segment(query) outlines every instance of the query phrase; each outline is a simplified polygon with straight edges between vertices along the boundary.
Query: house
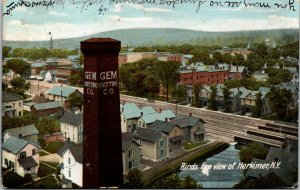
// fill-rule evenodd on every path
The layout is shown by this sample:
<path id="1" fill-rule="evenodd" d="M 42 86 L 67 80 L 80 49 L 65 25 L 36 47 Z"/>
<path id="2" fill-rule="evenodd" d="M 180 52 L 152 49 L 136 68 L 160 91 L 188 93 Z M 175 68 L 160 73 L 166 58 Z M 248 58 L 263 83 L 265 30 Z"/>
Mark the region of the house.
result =
<path id="1" fill-rule="evenodd" d="M 120 105 L 121 115 L 121 128 L 122 132 L 130 132 L 134 130 L 137 126 L 138 122 L 138 119 L 142 116 L 148 115 L 157 112 L 150 106 L 142 107 L 141 109 L 137 107 L 134 103 L 127 103 L 123 105 Z"/>
<path id="2" fill-rule="evenodd" d="M 256 98 L 256 94 L 257 94 L 260 92 L 262 96 L 261 97 L 263 102 L 262 107 L 261 114 L 264 115 L 272 113 L 272 112 L 269 100 L 267 96 L 267 93 L 271 90 L 268 88 L 264 87 L 260 87 L 259 91 L 255 91 L 249 90 L 243 87 L 240 87 L 239 90 L 242 93 L 240 97 L 241 103 L 241 109 L 243 114 L 251 113 L 254 106 L 255 108 L 256 104 L 256 101 L 255 103 Z"/>
<path id="3" fill-rule="evenodd" d="M 44 68 L 47 64 L 43 62 L 35 62 L 37 63 L 32 63 L 31 66 L 31 76 L 35 76 L 39 75 L 39 74 Z"/>
<path id="4" fill-rule="evenodd" d="M 166 111 L 159 112 L 155 112 L 150 114 L 142 115 L 141 116 L 138 120 L 138 127 L 148 127 L 148 125 L 156 121 L 157 120 L 166 121 L 166 120 L 168 121 L 176 117 L 174 113 L 170 110 L 164 110 Z"/>
<path id="5" fill-rule="evenodd" d="M 40 93 L 39 95 L 35 95 L 32 99 L 32 102 L 35 103 L 40 104 L 38 103 L 43 103 L 50 102 L 50 99 L 45 97 L 44 93 Z"/>
<path id="6" fill-rule="evenodd" d="M 278 87 L 281 89 L 285 89 L 290 91 L 292 95 L 292 99 L 291 104 L 293 106 L 297 106 L 299 102 L 298 103 L 299 97 L 299 87 L 297 83 L 295 84 L 291 82 L 285 82 L 287 83 L 282 83 L 278 85 L 275 86 Z"/>
<path id="7" fill-rule="evenodd" d="M 144 159 L 149 159 L 155 161 L 159 161 L 165 159 L 169 156 L 168 136 L 162 132 L 156 131 L 146 128 L 137 127 L 133 134 L 134 137 L 141 146 L 141 153 Z"/>
<path id="8" fill-rule="evenodd" d="M 2 167 L 9 169 L 13 169 L 17 174 L 23 177 L 28 173 L 32 175 L 34 178 L 37 175 L 39 166 L 39 152 L 40 148 L 37 144 L 31 143 L 23 139 L 20 139 L 13 136 L 11 136 L 11 137 L 5 140 L 2 144 Z"/>
<path id="9" fill-rule="evenodd" d="M 247 74 L 247 68 L 244 66 L 238 66 L 230 65 L 229 75 L 229 79 L 240 79 L 244 78 Z"/>
<path id="10" fill-rule="evenodd" d="M 64 86 L 60 85 L 62 86 L 55 86 L 50 89 L 47 93 L 49 97 L 49 99 L 53 101 L 57 101 L 63 103 L 69 98 L 70 94 L 74 93 L 74 92 L 79 94 L 83 96 L 81 92 L 75 88 L 73 87 L 68 86 Z"/>
<path id="11" fill-rule="evenodd" d="M 169 122 L 175 124 L 178 126 L 182 129 L 183 142 L 200 142 L 207 139 L 207 133 L 204 127 L 204 125 L 206 122 L 199 118 L 195 117 L 194 118 L 190 112 L 189 116 L 184 115 L 180 115 L 178 116 L 174 119 Z"/>
<path id="12" fill-rule="evenodd" d="M 184 136 L 183 137 L 184 133 L 183 128 L 179 127 L 177 124 L 165 121 L 156 120 L 156 121 L 148 126 L 149 129 L 161 132 L 167 135 L 168 135 L 169 143 L 169 150 L 172 151 L 177 150 L 182 148 L 182 144 Z"/>
<path id="13" fill-rule="evenodd" d="M 81 143 L 83 140 L 83 114 L 78 112 L 79 111 L 68 111 L 64 113 L 64 114 L 59 120 L 61 124 L 60 123 L 60 128 L 62 133 L 65 140 L 69 139 L 72 142 L 77 143 Z"/>
<path id="14" fill-rule="evenodd" d="M 123 169 L 123 174 L 126 175 L 129 171 L 130 169 L 135 168 L 140 168 L 141 160 L 141 145 L 136 141 L 131 133 L 127 132 L 123 133 L 122 134 L 122 151 Z"/>
<path id="15" fill-rule="evenodd" d="M 16 117 L 23 116 L 23 97 L 13 93 L 5 91 L 2 91 L 2 114 L 5 115 L 6 115 L 12 118 L 12 117 Z"/>
<path id="16" fill-rule="evenodd" d="M 3 132 L 2 137 L 3 135 L 3 140 L 4 142 L 9 139 L 9 138 L 13 136 L 17 138 L 23 139 L 29 142 L 31 142 L 35 144 L 38 144 L 38 136 L 39 132 L 33 123 L 32 125 L 30 125 L 19 127 L 8 129 L 7 130 Z"/>
<path id="17" fill-rule="evenodd" d="M 54 115 L 61 116 L 63 113 L 63 108 L 60 102 L 54 101 L 53 102 L 49 102 L 37 104 L 32 105 L 31 108 L 31 113 L 39 117 L 44 116 L 49 116 Z"/>
<path id="18" fill-rule="evenodd" d="M 260 81 L 264 82 L 267 81 L 267 80 L 269 77 L 268 73 L 265 73 L 264 70 L 262 71 L 257 71 L 253 73 L 253 77 L 256 81 Z"/>
<path id="19" fill-rule="evenodd" d="M 71 181 L 81 187 L 82 187 L 83 181 L 83 144 L 77 144 L 64 149 L 66 150 L 62 153 L 63 167 L 61 171 L 63 178 L 64 178 Z"/>
<path id="20" fill-rule="evenodd" d="M 137 125 L 137 121 L 140 116 L 141 116 L 141 112 L 139 108 L 133 103 L 127 103 L 123 105 L 120 105 L 121 109 L 121 130 L 122 132 L 126 132 L 131 131 L 135 129 Z"/>
<path id="21" fill-rule="evenodd" d="M 71 67 L 70 66 L 73 66 L 71 65 L 69 66 L 68 66 L 57 67 L 57 72 L 56 77 L 55 79 L 57 83 L 61 83 L 65 84 L 69 83 L 69 79 L 70 77 L 74 71 L 75 70 Z"/>

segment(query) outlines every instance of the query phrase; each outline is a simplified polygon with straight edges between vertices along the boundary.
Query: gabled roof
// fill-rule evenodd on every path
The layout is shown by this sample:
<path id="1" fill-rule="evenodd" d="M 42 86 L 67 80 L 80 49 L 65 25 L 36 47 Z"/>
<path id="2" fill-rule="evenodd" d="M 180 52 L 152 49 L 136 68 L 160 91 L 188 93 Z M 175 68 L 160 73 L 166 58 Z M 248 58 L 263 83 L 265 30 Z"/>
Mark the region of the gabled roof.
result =
<path id="1" fill-rule="evenodd" d="M 77 113 L 76 115 L 76 113 L 72 111 L 68 111 L 66 112 L 65 112 L 63 116 L 59 119 L 60 122 L 65 123 L 76 126 L 79 126 L 83 124 L 83 114 L 81 113 Z"/>
<path id="2" fill-rule="evenodd" d="M 146 140 L 151 142 L 155 142 L 162 137 L 162 133 L 157 131 L 156 131 L 146 128 L 137 127 L 133 134 L 134 137 L 140 139 Z"/>
<path id="3" fill-rule="evenodd" d="M 153 108 L 152 106 L 147 106 L 140 109 L 140 111 L 143 112 L 143 115 L 152 114 L 150 113 L 155 113 L 156 112 Z"/>
<path id="4" fill-rule="evenodd" d="M 127 150 L 131 143 L 134 143 L 138 145 L 139 147 L 140 145 L 140 144 L 134 140 L 134 138 L 132 134 L 128 132 L 124 132 L 126 133 L 122 133 L 122 151 L 125 152 Z"/>
<path id="5" fill-rule="evenodd" d="M 23 97 L 13 93 L 5 91 L 2 91 L 2 102 L 7 102 L 16 101 L 23 100 Z"/>
<path id="6" fill-rule="evenodd" d="M 123 107 L 124 109 L 123 114 L 126 119 L 136 118 L 140 117 L 141 113 L 140 114 L 140 109 L 133 103 L 126 103 L 125 105 L 121 105 L 121 112 Z"/>
<path id="7" fill-rule="evenodd" d="M 30 125 L 19 127 L 8 129 L 2 134 L 7 133 L 9 133 L 14 136 L 18 138 L 21 133 L 23 137 L 26 136 L 37 134 L 39 133 L 39 132 L 33 123 L 32 125 Z"/>
<path id="8" fill-rule="evenodd" d="M 156 121 L 148 126 L 149 129 L 162 132 L 169 134 L 173 129 L 175 126 L 176 128 L 176 124 L 169 122 L 162 121 L 158 120 L 156 120 Z"/>
<path id="9" fill-rule="evenodd" d="M 48 97 L 47 99 L 44 95 L 36 95 L 32 98 L 32 102 L 35 103 L 45 103 L 50 101 Z"/>
<path id="10" fill-rule="evenodd" d="M 62 147 L 58 150 L 57 154 L 62 157 L 64 152 L 69 148 L 72 146 L 77 145 L 75 143 L 69 142 L 66 141 Z"/>
<path id="11" fill-rule="evenodd" d="M 14 153 L 12 154 L 17 154 L 19 152 L 28 144 L 29 144 L 29 142 L 25 140 L 17 138 L 13 136 L 11 137 L 4 142 L 2 144 L 2 148 L 8 151 Z"/>
<path id="12" fill-rule="evenodd" d="M 199 121 L 203 123 L 207 123 L 206 122 L 199 118 L 191 116 L 180 115 L 178 116 L 174 119 L 169 122 L 176 124 L 180 127 L 182 128 L 191 126 L 192 127 L 196 125 Z"/>
<path id="13" fill-rule="evenodd" d="M 61 103 L 56 101 L 52 101 L 54 102 L 49 102 L 37 104 L 35 104 L 32 106 L 36 109 L 34 110 L 42 110 L 56 108 L 62 107 Z"/>
<path id="14" fill-rule="evenodd" d="M 37 68 L 42 67 L 48 65 L 45 63 L 32 63 L 31 66 L 31 68 Z"/>
<path id="15" fill-rule="evenodd" d="M 156 112 L 151 114 L 145 115 L 144 115 L 141 117 L 143 121 L 147 124 L 152 123 L 156 120 L 158 120 L 165 121 L 166 117 L 167 119 L 171 119 L 175 117 L 176 117 L 174 113 L 170 110 L 166 110 L 164 111 L 160 112 L 162 113 Z"/>
<path id="16" fill-rule="evenodd" d="M 83 163 L 83 144 L 77 144 L 73 146 L 72 146 L 66 149 L 69 150 L 71 151 L 69 152 L 71 152 L 73 156 L 76 161 L 76 162 Z"/>
<path id="17" fill-rule="evenodd" d="M 62 95 L 64 97 L 69 97 L 70 94 L 76 91 L 78 91 L 80 93 L 77 89 L 72 87 L 66 86 L 55 86 L 51 88 L 48 92 L 48 94 L 53 95 L 60 96 Z"/>

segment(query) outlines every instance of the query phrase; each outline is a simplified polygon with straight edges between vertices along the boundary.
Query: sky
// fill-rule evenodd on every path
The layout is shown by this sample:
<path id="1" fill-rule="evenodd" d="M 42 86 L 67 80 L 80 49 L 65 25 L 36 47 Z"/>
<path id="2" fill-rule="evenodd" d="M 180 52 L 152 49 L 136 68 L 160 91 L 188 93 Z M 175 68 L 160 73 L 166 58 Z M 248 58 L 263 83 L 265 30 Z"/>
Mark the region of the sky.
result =
<path id="1" fill-rule="evenodd" d="M 133 28 L 176 28 L 189 29 L 201 31 L 223 31 L 254 30 L 290 28 L 299 28 L 299 0 L 241 0 L 239 7 L 228 7 L 225 0 L 212 1 L 208 0 L 144 0 L 148 2 L 155 1 L 155 5 L 147 3 L 139 4 L 142 0 L 42 0 L 48 2 L 51 1 L 55 3 L 47 8 L 43 6 L 32 6 L 35 2 L 43 1 L 41 0 L 26 0 L 31 6 L 20 5 L 10 11 L 10 15 L 3 15 L 3 40 L 16 41 L 30 41 L 49 40 L 49 33 L 50 31 L 54 39 L 58 39 L 87 36 L 92 34 L 114 30 Z M 245 7 L 245 3 L 262 2 L 268 3 L 272 8 L 249 7 Z M 3 13 L 9 13 L 7 6 L 12 3 L 17 4 L 21 0 L 2 0 L 3 5 Z M 277 8 L 273 4 L 277 2 L 284 5 L 290 2 L 294 7 L 295 11 L 289 9 L 289 5 L 285 8 Z M 215 2 L 221 2 L 223 7 L 212 4 Z M 199 2 L 202 3 L 198 12 L 197 11 Z M 172 6 L 172 2 L 177 2 L 174 7 Z M 89 3 L 95 3 L 89 6 L 85 6 Z M 122 1 L 127 3 L 118 3 Z M 179 2 L 186 2 L 181 4 Z"/>

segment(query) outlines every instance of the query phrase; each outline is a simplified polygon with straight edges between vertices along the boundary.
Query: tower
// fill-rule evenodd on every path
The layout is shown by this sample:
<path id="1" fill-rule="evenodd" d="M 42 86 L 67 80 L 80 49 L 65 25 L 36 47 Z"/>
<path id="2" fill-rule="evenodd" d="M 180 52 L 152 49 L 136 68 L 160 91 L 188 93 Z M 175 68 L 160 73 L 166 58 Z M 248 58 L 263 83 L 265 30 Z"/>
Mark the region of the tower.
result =
<path id="1" fill-rule="evenodd" d="M 51 32 L 49 32 L 50 38 L 49 51 L 52 51 L 53 49 L 53 43 L 52 36 Z"/>
<path id="2" fill-rule="evenodd" d="M 84 58 L 84 117 L 83 125 L 84 129 L 83 148 L 83 188 L 93 188 L 119 186 L 123 184 L 122 150 L 121 133 L 120 105 L 118 65 L 118 56 L 121 46 L 120 41 L 108 38 L 92 38 L 81 42 L 81 48 Z"/>

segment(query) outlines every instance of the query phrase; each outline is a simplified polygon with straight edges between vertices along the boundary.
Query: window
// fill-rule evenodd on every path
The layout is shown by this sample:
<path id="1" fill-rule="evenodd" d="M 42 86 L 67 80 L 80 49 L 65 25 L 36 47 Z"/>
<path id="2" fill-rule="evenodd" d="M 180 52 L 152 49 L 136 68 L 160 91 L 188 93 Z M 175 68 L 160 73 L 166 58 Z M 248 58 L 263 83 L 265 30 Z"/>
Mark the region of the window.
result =
<path id="1" fill-rule="evenodd" d="M 19 116 L 23 115 L 22 114 L 21 110 L 20 112 L 19 110 Z"/>
<path id="2" fill-rule="evenodd" d="M 135 165 L 134 160 L 133 160 L 129 162 L 129 169 L 133 168 Z"/>
<path id="3" fill-rule="evenodd" d="M 159 146 L 163 146 L 164 144 L 164 140 L 160 140 L 159 144 L 161 145 Z"/>
<path id="4" fill-rule="evenodd" d="M 4 160 L 5 160 L 5 165 L 7 166 L 8 165 L 8 161 L 6 157 Z"/>
<path id="5" fill-rule="evenodd" d="M 71 158 L 69 156 L 68 161 L 69 166 L 71 163 Z"/>
<path id="6" fill-rule="evenodd" d="M 32 155 L 35 155 L 36 154 L 35 149 L 32 149 Z"/>
<path id="7" fill-rule="evenodd" d="M 74 140 L 74 133 L 73 135 L 73 142 Z"/>
<path id="8" fill-rule="evenodd" d="M 13 103 L 12 105 L 13 109 L 15 107 L 15 103 Z"/>
<path id="9" fill-rule="evenodd" d="M 163 156 L 164 154 L 164 150 L 162 149 L 160 149 L 160 156 Z"/>
<path id="10" fill-rule="evenodd" d="M 138 125 L 139 125 L 140 128 L 141 126 L 141 122 L 140 120 Z"/>
<path id="11" fill-rule="evenodd" d="M 71 169 L 69 169 L 69 177 L 71 177 Z"/>
<path id="12" fill-rule="evenodd" d="M 30 171 L 30 168 L 27 168 L 27 171 Z"/>
<path id="13" fill-rule="evenodd" d="M 24 151 L 20 153 L 19 158 L 21 159 L 26 157 L 26 151 Z"/>
<path id="14" fill-rule="evenodd" d="M 134 153 L 134 151 L 133 150 L 129 150 L 128 152 L 128 156 L 129 158 L 133 157 Z"/>
<path id="15" fill-rule="evenodd" d="M 23 106 L 22 105 L 21 101 L 20 103 L 19 101 L 19 107 Z"/>

